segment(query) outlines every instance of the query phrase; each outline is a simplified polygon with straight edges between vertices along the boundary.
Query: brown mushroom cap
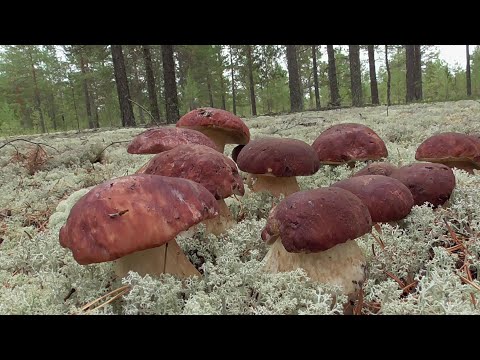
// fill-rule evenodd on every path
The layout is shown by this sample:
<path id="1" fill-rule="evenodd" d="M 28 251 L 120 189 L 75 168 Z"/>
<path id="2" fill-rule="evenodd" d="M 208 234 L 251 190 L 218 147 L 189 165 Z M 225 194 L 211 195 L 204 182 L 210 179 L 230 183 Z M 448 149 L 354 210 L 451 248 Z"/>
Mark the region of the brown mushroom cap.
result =
<path id="1" fill-rule="evenodd" d="M 107 181 L 94 187 L 73 206 L 66 223 L 60 230 L 59 239 L 61 246 L 71 250 L 76 261 L 82 265 L 114 260 L 131 253 L 163 245 L 173 239 L 179 233 L 204 220 L 217 216 L 218 212 L 217 200 L 202 186 L 190 180 L 142 174 L 126 176 Z"/>
<path id="2" fill-rule="evenodd" d="M 390 176 L 392 172 L 398 167 L 388 162 L 374 162 L 372 163 L 371 163 L 354 174 L 351 176 L 353 177 L 365 175 L 379 175 Z"/>
<path id="3" fill-rule="evenodd" d="M 320 165 L 317 155 L 311 146 L 301 140 L 282 138 L 265 137 L 251 141 L 243 147 L 242 151 L 238 154 L 237 161 L 238 167 L 243 171 L 253 174 L 267 174 L 279 177 L 308 176 L 317 172 Z"/>
<path id="4" fill-rule="evenodd" d="M 410 191 L 403 183 L 396 179 L 381 175 L 362 175 L 339 181 L 330 186 L 339 187 L 349 191 L 358 197 L 365 203 L 369 210 L 373 222 L 388 222 L 401 220 L 409 214 L 414 204 L 414 200 Z"/>
<path id="5" fill-rule="evenodd" d="M 468 162 L 480 169 L 480 141 L 473 136 L 461 133 L 451 132 L 446 132 L 431 136 L 422 142 L 416 150 L 415 159 L 420 161 L 424 161 L 447 164 L 451 162 Z"/>
<path id="6" fill-rule="evenodd" d="M 388 152 L 384 142 L 372 129 L 364 125 L 355 123 L 343 123 L 332 126 L 321 133 L 313 143 L 312 146 L 317 153 L 321 164 L 332 164 L 330 165 L 342 164 L 354 161 L 379 160 L 388 156 Z"/>
<path id="7" fill-rule="evenodd" d="M 186 144 L 175 147 L 171 150 L 155 155 L 149 162 L 143 170 L 144 174 L 158 175 L 183 178 L 194 181 L 202 185 L 214 195 L 217 200 L 226 198 L 234 194 L 244 196 L 244 187 L 243 180 L 238 171 L 236 164 L 229 158 L 223 154 L 206 146 L 193 144 Z"/>
<path id="8" fill-rule="evenodd" d="M 346 190 L 336 187 L 331 187 L 297 192 L 287 197 L 271 210 L 266 225 L 261 234 L 263 240 L 271 245 L 279 236 L 286 251 L 296 253 L 301 252 L 306 253 L 323 251 L 350 240 L 355 239 L 369 232 L 372 226 L 372 220 L 368 208 L 357 196 Z"/>
<path id="9" fill-rule="evenodd" d="M 390 176 L 401 181 L 411 192 L 413 196 L 415 205 L 421 205 L 427 202 L 431 203 L 434 207 L 444 204 L 450 197 L 455 187 L 456 182 L 454 173 L 448 166 L 436 163 L 415 163 L 398 168 Z"/>
<path id="10" fill-rule="evenodd" d="M 184 128 L 169 127 L 165 126 L 165 127 L 152 128 L 145 131 L 135 137 L 129 144 L 126 151 L 131 154 L 155 154 L 170 150 L 180 145 L 193 143 L 207 146 L 213 149 L 218 150 L 214 142 L 204 134 L 195 130 Z"/>
<path id="11" fill-rule="evenodd" d="M 226 144 L 245 144 L 249 142 L 250 138 L 250 133 L 248 128 L 241 118 L 225 110 L 207 107 L 192 110 L 181 117 L 176 124 L 177 127 L 188 128 L 196 130 L 205 133 L 207 135 L 213 131 L 218 132 L 218 131 L 222 132 Z"/>

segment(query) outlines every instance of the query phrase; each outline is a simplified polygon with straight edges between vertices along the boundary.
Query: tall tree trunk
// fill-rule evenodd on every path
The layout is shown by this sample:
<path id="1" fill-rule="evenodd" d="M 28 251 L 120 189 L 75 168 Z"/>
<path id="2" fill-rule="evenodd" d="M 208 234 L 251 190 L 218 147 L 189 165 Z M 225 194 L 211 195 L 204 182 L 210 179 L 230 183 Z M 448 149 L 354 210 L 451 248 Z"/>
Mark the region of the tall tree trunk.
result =
<path id="1" fill-rule="evenodd" d="M 423 99 L 422 82 L 422 78 L 421 57 L 421 45 L 414 45 L 415 57 L 415 100 L 418 101 Z"/>
<path id="2" fill-rule="evenodd" d="M 130 95 L 124 59 L 123 53 L 121 45 L 111 45 L 112 58 L 114 67 L 114 72 L 118 95 L 123 127 L 131 126 L 135 126 L 136 124 L 133 111 L 132 106 L 130 99 Z"/>
<path id="3" fill-rule="evenodd" d="M 370 77 L 371 99 L 373 105 L 379 105 L 379 98 L 377 80 L 376 75 L 375 56 L 374 45 L 368 45 L 369 70 Z"/>
<path id="4" fill-rule="evenodd" d="M 173 49 L 173 45 L 161 45 L 162 58 L 164 79 L 165 97 L 166 109 L 166 115 L 167 123 L 176 123 L 179 119 L 179 115 L 178 100 L 176 80 L 175 73 L 175 65 Z"/>
<path id="5" fill-rule="evenodd" d="M 76 102 L 75 94 L 74 85 L 71 79 L 69 77 L 69 81 L 71 86 L 72 93 L 72 97 L 75 114 L 77 125 L 77 129 L 79 133 L 80 131 L 80 125 L 78 112 Z"/>
<path id="6" fill-rule="evenodd" d="M 45 134 L 46 130 L 43 114 L 41 107 L 41 100 L 37 81 L 35 65 L 31 51 L 30 49 L 28 53 L 29 54 L 30 62 L 32 73 L 34 85 L 35 105 L 39 114 L 41 131 Z"/>
<path id="7" fill-rule="evenodd" d="M 52 122 L 53 128 L 55 132 L 57 130 L 56 113 L 56 108 L 55 103 L 54 96 L 53 92 L 50 92 L 48 97 L 49 99 L 49 115 Z"/>
<path id="8" fill-rule="evenodd" d="M 149 99 L 151 116 L 153 116 L 154 120 L 157 124 L 160 123 L 160 115 L 158 105 L 153 68 L 150 47 L 149 45 L 142 45 L 145 66 L 147 86 L 148 95 Z"/>
<path id="9" fill-rule="evenodd" d="M 291 112 L 299 112 L 303 110 L 303 97 L 301 84 L 300 80 L 298 63 L 297 58 L 297 53 L 295 45 L 286 45 L 286 52 L 289 82 L 290 98 Z"/>
<path id="10" fill-rule="evenodd" d="M 253 68 L 252 49 L 252 45 L 247 45 L 247 52 L 248 68 L 249 82 L 250 92 L 250 96 L 251 108 L 252 116 L 256 116 L 257 114 L 256 104 L 255 91 L 255 86 L 253 76 Z"/>
<path id="11" fill-rule="evenodd" d="M 219 46 L 218 49 L 217 56 L 217 60 L 219 63 L 221 67 L 219 74 L 220 78 L 221 98 L 222 105 L 221 105 L 223 110 L 226 110 L 226 105 L 225 86 L 223 74 L 223 64 L 221 56 L 221 46 Z"/>
<path id="12" fill-rule="evenodd" d="M 209 99 L 209 103 L 210 107 L 214 108 L 214 101 L 212 88 L 211 83 L 211 79 L 210 72 L 207 68 L 207 88 Z"/>
<path id="13" fill-rule="evenodd" d="M 230 63 L 231 75 L 232 95 L 232 100 L 233 112 L 236 116 L 236 91 L 235 86 L 234 69 L 233 58 L 232 47 L 233 46 L 229 45 L 230 57 Z"/>
<path id="14" fill-rule="evenodd" d="M 80 68 L 83 78 L 83 84 L 85 101 L 87 117 L 88 121 L 88 125 L 90 129 L 94 128 L 94 124 L 91 110 L 91 106 L 89 90 L 87 77 L 86 62 L 83 53 L 83 48 L 80 48 Z"/>
<path id="15" fill-rule="evenodd" d="M 340 98 L 338 86 L 336 70 L 335 55 L 333 45 L 327 45 L 328 65 L 328 74 L 330 93 L 330 101 L 331 105 L 336 106 L 340 106 Z"/>
<path id="16" fill-rule="evenodd" d="M 389 63 L 388 54 L 388 45 L 385 45 L 385 60 L 387 75 L 387 105 L 390 106 L 391 104 L 391 75 Z"/>
<path id="17" fill-rule="evenodd" d="M 363 99 L 362 88 L 361 75 L 360 52 L 360 45 L 349 45 L 349 53 L 350 69 L 351 81 L 352 103 L 353 107 L 359 107 L 363 106 Z"/>
<path id="18" fill-rule="evenodd" d="M 467 96 L 471 97 L 470 96 L 472 95 L 471 80 L 470 58 L 469 49 L 469 45 L 466 45 L 466 76 Z"/>
<path id="19" fill-rule="evenodd" d="M 134 74 L 135 84 L 134 88 L 135 98 L 138 103 L 141 104 L 143 103 L 142 98 L 142 87 L 143 87 L 139 77 L 138 65 L 137 58 L 136 46 L 131 46 L 132 62 L 133 70 Z M 138 107 L 139 113 L 140 123 L 143 124 L 145 123 L 145 119 L 144 114 L 142 107 Z"/>
<path id="20" fill-rule="evenodd" d="M 316 45 L 312 45 L 312 61 L 314 84 L 315 94 L 316 110 L 320 110 L 321 108 L 320 97 L 319 88 L 318 71 L 316 54 L 317 52 Z"/>
<path id="21" fill-rule="evenodd" d="M 415 66 L 415 45 L 405 45 L 406 55 L 406 102 L 409 103 L 415 100 L 415 75 L 416 71 Z"/>

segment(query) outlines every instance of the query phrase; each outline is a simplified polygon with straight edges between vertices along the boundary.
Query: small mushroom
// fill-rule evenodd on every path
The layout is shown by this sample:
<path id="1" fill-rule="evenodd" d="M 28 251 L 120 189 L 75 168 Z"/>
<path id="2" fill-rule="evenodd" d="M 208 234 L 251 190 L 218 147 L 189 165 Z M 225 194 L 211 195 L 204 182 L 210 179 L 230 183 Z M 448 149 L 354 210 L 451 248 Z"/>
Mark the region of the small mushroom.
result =
<path id="1" fill-rule="evenodd" d="M 137 135 L 129 144 L 126 151 L 131 154 L 155 154 L 170 150 L 179 145 L 193 143 L 207 146 L 217 150 L 215 143 L 205 135 L 198 131 L 186 128 L 180 128 L 164 126 L 149 129 Z"/>
<path id="2" fill-rule="evenodd" d="M 311 145 L 317 153 L 321 164 L 334 165 L 348 164 L 352 167 L 354 162 L 358 161 L 379 160 L 388 156 L 388 152 L 384 142 L 372 129 L 364 125 L 355 123 L 343 123 L 332 126 L 321 133 Z"/>
<path id="3" fill-rule="evenodd" d="M 307 176 L 315 174 L 318 170 L 320 165 L 315 152 L 311 146 L 301 140 L 284 138 L 265 137 L 251 141 L 243 147 L 237 158 L 237 162 L 239 169 L 250 174 L 247 184 L 255 192 L 266 191 L 278 197 L 280 194 L 289 195 L 300 190 L 295 176 Z"/>
<path id="4" fill-rule="evenodd" d="M 462 169 L 472 174 L 474 169 L 480 169 L 480 140 L 471 135 L 453 132 L 446 132 L 431 136 L 422 142 L 416 150 L 415 159 L 420 161 L 424 161 L 444 164 L 452 168 Z"/>
<path id="5" fill-rule="evenodd" d="M 202 185 L 214 195 L 220 210 L 220 216 L 215 218 L 204 221 L 208 232 L 218 235 L 222 233 L 234 224 L 232 215 L 224 199 L 232 195 L 244 196 L 244 185 L 235 163 L 225 155 L 206 146 L 191 144 L 186 144 L 175 147 L 171 150 L 155 155 L 146 165 L 143 170 L 144 174 L 158 175 L 183 178 L 194 181 Z"/>
<path id="6" fill-rule="evenodd" d="M 247 144 L 250 139 L 250 133 L 248 128 L 241 118 L 225 110 L 207 107 L 195 109 L 184 115 L 179 119 L 176 125 L 176 127 L 193 129 L 202 132 L 215 142 L 219 151 L 223 153 L 225 144 Z"/>
<path id="7" fill-rule="evenodd" d="M 59 239 L 61 246 L 71 250 L 76 261 L 82 265 L 116 260 L 115 269 L 117 275 L 122 278 L 131 270 L 143 275 L 147 274 L 156 275 L 168 273 L 182 277 L 201 274 L 187 258 L 174 239 L 181 232 L 204 220 L 217 216 L 219 211 L 217 203 L 213 195 L 201 185 L 186 179 L 141 174 L 126 176 L 107 181 L 94 187 L 73 206 L 66 223 L 60 230 Z"/>
<path id="8" fill-rule="evenodd" d="M 339 187 L 349 191 L 362 200 L 368 208 L 373 222 L 396 222 L 406 217 L 410 212 L 414 204 L 414 200 L 410 191 L 403 183 L 396 179 L 381 175 L 361 175 L 342 180 L 331 185 L 333 187 Z"/>
<path id="9" fill-rule="evenodd" d="M 435 163 L 423 163 L 415 163 L 400 167 L 391 174 L 390 177 L 397 179 L 407 186 L 413 196 L 415 205 L 421 205 L 427 202 L 431 204 L 435 207 L 442 205 L 449 199 L 456 185 L 455 176 L 451 168 L 443 164 Z"/>
<path id="10" fill-rule="evenodd" d="M 379 175 L 390 176 L 392 172 L 398 167 L 388 162 L 373 162 L 368 165 L 352 175 L 352 177 L 366 175 Z"/>
<path id="11" fill-rule="evenodd" d="M 271 210 L 266 225 L 261 234 L 263 240 L 271 246 L 265 258 L 265 270 L 269 272 L 283 272 L 303 268 L 312 280 L 339 285 L 345 294 L 350 294 L 359 288 L 359 284 L 364 280 L 365 257 L 358 244 L 353 240 L 371 231 L 372 221 L 368 208 L 358 197 L 346 190 L 336 187 L 329 187 L 297 192 L 287 197 Z"/>

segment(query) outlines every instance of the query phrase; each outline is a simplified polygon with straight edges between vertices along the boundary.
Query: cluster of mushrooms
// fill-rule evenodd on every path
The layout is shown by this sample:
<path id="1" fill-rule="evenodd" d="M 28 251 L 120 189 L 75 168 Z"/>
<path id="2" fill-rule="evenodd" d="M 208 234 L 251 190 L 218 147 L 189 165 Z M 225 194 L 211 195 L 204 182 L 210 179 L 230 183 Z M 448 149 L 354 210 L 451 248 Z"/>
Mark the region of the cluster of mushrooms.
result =
<path id="1" fill-rule="evenodd" d="M 205 224 L 207 232 L 220 235 L 236 223 L 224 199 L 231 196 L 244 196 L 246 184 L 251 192 L 266 191 L 277 197 L 283 195 L 284 199 L 271 209 L 266 225 L 259 237 L 271 246 L 265 258 L 265 271 L 280 272 L 303 268 L 313 280 L 339 285 L 345 294 L 352 294 L 364 281 L 365 256 L 354 240 L 370 232 L 375 223 L 396 223 L 407 216 L 414 205 L 428 203 L 435 207 L 445 205 L 456 185 L 452 166 L 471 172 L 480 168 L 480 140 L 474 136 L 458 133 L 443 133 L 428 138 L 418 147 L 415 158 L 420 161 L 401 167 L 382 161 L 389 155 L 382 139 L 369 127 L 354 123 L 337 124 L 323 131 L 311 145 L 297 139 L 266 137 L 251 140 L 249 129 L 240 118 L 227 111 L 213 108 L 200 108 L 185 114 L 174 127 L 164 126 L 149 129 L 134 138 L 126 150 L 131 154 L 155 154 L 136 174 L 113 179 L 96 186 L 75 204 L 59 235 L 60 244 L 72 251 L 75 260 L 82 265 L 115 260 L 115 273 L 122 278 L 130 271 L 153 275 L 168 273 L 182 278 L 201 275 L 176 242 L 176 236 L 200 223 Z M 296 177 L 313 175 L 324 165 L 356 164 L 354 162 L 370 162 L 367 166 L 350 177 L 326 187 L 300 191 Z M 237 144 L 230 157 L 224 154 L 225 144 Z M 245 182 L 239 169 L 247 176 Z"/>

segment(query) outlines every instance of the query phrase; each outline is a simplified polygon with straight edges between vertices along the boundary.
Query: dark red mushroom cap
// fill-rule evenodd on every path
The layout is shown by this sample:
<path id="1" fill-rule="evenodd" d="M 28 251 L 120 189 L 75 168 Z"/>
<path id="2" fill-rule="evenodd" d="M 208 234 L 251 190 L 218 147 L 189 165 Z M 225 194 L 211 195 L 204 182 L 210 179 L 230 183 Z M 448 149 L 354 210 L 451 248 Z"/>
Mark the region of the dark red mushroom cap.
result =
<path id="1" fill-rule="evenodd" d="M 177 127 L 193 129 L 207 134 L 211 131 L 222 131 L 226 144 L 245 144 L 249 142 L 250 138 L 250 133 L 248 128 L 241 118 L 225 110 L 207 107 L 195 109 L 184 115 L 179 119 L 176 125 Z"/>
<path id="2" fill-rule="evenodd" d="M 238 155 L 245 145 L 238 145 L 232 150 L 232 154 L 231 156 L 234 161 L 237 162 Z"/>
<path id="3" fill-rule="evenodd" d="M 66 223 L 60 230 L 59 239 L 61 246 L 71 250 L 76 261 L 82 265 L 114 260 L 134 252 L 160 246 L 175 238 L 177 234 L 204 220 L 217 216 L 219 211 L 217 202 L 212 194 L 198 183 L 185 179 L 141 174 L 122 177 L 107 181 L 94 187 L 73 206 Z"/>
<path id="4" fill-rule="evenodd" d="M 384 142 L 372 129 L 364 125 L 355 123 L 343 123 L 332 126 L 321 133 L 313 143 L 312 146 L 318 154 L 319 159 L 322 164 L 341 164 L 355 161 L 378 160 L 388 156 L 388 152 Z"/>
<path id="5" fill-rule="evenodd" d="M 243 171 L 253 174 L 270 174 L 279 177 L 306 176 L 314 174 L 318 171 L 320 164 L 317 155 L 311 146 L 301 140 L 284 138 L 265 137 L 251 141 L 243 147 L 237 158 L 238 167 Z"/>
<path id="6" fill-rule="evenodd" d="M 469 162 L 476 166 L 480 166 L 480 141 L 473 136 L 461 133 L 451 132 L 447 132 L 434 135 L 423 141 L 416 150 L 415 158 L 416 160 L 441 163 L 454 162 Z"/>
<path id="7" fill-rule="evenodd" d="M 324 251 L 346 241 L 355 239 L 371 231 L 372 223 L 371 217 L 367 207 L 358 197 L 346 190 L 336 187 L 329 187 L 297 192 L 284 198 L 280 203 L 271 210 L 265 227 L 262 232 L 262 239 L 270 245 L 280 236 L 284 247 L 289 252 L 300 252 L 307 253 Z"/>
<path id="8" fill-rule="evenodd" d="M 414 204 L 414 200 L 410 191 L 403 183 L 396 179 L 381 175 L 362 175 L 342 180 L 332 185 L 334 187 L 339 187 L 349 191 L 358 197 L 365 203 L 369 210 L 373 222 L 384 222 L 397 221 L 406 217 L 410 212 Z"/>
<path id="9" fill-rule="evenodd" d="M 366 175 L 379 175 L 390 176 L 391 173 L 396 169 L 397 169 L 397 166 L 387 162 L 375 162 L 371 163 L 354 174 L 352 177 Z"/>
<path id="10" fill-rule="evenodd" d="M 169 151 L 155 155 L 149 162 L 143 170 L 144 174 L 158 175 L 183 178 L 194 181 L 202 185 L 214 195 L 217 200 L 231 196 L 233 194 L 244 195 L 244 187 L 243 180 L 238 171 L 236 164 L 230 158 L 219 152 L 203 145 L 188 144 L 178 146 Z"/>
<path id="11" fill-rule="evenodd" d="M 155 154 L 170 150 L 177 146 L 190 143 L 204 145 L 216 150 L 218 150 L 214 142 L 204 134 L 195 130 L 184 128 L 169 127 L 165 126 L 165 127 L 152 128 L 145 131 L 135 137 L 130 143 L 127 148 L 127 152 L 131 154 Z"/>
<path id="12" fill-rule="evenodd" d="M 436 163 L 414 163 L 399 168 L 393 172 L 390 176 L 401 181 L 405 185 L 409 188 L 413 196 L 415 205 L 421 205 L 427 202 L 431 203 L 434 207 L 444 204 L 450 197 L 456 185 L 455 176 L 451 168 L 445 165 Z"/>

